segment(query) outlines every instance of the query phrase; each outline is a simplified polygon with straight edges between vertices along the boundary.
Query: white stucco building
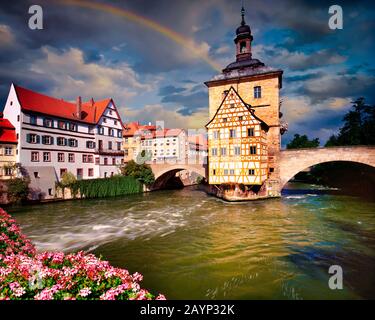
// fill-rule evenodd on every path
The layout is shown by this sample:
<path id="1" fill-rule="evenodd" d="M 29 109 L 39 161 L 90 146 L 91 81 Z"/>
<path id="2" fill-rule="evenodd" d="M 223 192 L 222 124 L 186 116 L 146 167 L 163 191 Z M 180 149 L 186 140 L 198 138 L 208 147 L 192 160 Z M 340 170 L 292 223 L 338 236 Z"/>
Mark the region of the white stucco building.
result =
<path id="1" fill-rule="evenodd" d="M 15 128 L 18 141 L 17 152 L 17 161 L 24 167 L 28 169 L 30 175 L 37 179 L 40 172 L 47 172 L 46 167 L 50 168 L 49 173 L 54 172 L 58 181 L 64 172 L 71 171 L 78 179 L 103 178 L 118 173 L 118 166 L 123 162 L 122 139 L 122 122 L 113 100 L 109 99 L 98 101 L 91 100 L 83 103 L 79 96 L 74 103 L 44 95 L 12 84 L 9 93 L 4 110 L 4 117 L 10 121 Z"/>

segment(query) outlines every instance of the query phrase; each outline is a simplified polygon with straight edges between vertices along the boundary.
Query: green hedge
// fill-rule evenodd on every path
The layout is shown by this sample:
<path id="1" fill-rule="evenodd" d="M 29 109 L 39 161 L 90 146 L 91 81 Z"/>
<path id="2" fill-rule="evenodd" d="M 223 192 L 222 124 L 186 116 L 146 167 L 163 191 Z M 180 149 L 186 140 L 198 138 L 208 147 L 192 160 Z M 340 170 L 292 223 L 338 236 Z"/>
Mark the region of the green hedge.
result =
<path id="1" fill-rule="evenodd" d="M 126 176 L 115 176 L 110 178 L 98 179 L 78 180 L 73 183 L 70 187 L 75 196 L 80 191 L 81 197 L 90 198 L 95 198 L 116 196 L 139 193 L 143 191 L 143 185 L 139 181 L 132 177 Z"/>

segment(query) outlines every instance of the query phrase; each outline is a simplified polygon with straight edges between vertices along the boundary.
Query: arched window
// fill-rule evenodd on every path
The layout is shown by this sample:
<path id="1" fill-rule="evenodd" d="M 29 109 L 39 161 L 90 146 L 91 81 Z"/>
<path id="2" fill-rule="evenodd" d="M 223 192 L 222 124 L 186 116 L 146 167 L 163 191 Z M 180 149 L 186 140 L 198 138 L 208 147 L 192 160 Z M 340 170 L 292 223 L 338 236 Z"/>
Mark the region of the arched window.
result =
<path id="1" fill-rule="evenodd" d="M 246 51 L 246 43 L 247 42 L 243 41 L 241 42 L 240 43 L 240 53 L 245 53 Z"/>

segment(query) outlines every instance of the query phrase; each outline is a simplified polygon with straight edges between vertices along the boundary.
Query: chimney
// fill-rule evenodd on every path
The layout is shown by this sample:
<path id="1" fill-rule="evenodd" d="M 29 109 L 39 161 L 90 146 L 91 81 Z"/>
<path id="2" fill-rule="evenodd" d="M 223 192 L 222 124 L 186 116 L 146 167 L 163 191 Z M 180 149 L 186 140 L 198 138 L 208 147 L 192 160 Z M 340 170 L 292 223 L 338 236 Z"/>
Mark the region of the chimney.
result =
<path id="1" fill-rule="evenodd" d="M 95 103 L 93 98 L 92 97 L 90 101 L 91 103 L 91 107 L 94 107 L 94 103 Z"/>
<path id="2" fill-rule="evenodd" d="M 76 106 L 76 117 L 79 119 L 81 119 L 82 103 L 82 101 L 81 96 L 79 96 L 77 97 Z"/>

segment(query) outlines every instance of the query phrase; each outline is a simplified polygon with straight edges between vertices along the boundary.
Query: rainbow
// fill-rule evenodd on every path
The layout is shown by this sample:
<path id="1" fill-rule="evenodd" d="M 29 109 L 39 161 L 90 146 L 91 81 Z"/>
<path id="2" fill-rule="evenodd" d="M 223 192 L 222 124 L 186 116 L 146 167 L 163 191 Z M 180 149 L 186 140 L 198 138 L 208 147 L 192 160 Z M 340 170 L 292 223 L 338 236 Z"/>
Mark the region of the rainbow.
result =
<path id="1" fill-rule="evenodd" d="M 195 56 L 201 59 L 211 66 L 214 70 L 220 72 L 221 70 L 220 66 L 208 56 L 208 54 L 204 52 L 195 44 L 193 40 L 189 39 L 182 35 L 150 19 L 146 18 L 128 10 L 123 9 L 107 4 L 96 2 L 84 0 L 57 0 L 58 3 L 66 5 L 70 5 L 97 10 L 121 17 L 133 22 L 137 23 L 143 26 L 153 30 L 159 33 L 185 48 Z"/>

